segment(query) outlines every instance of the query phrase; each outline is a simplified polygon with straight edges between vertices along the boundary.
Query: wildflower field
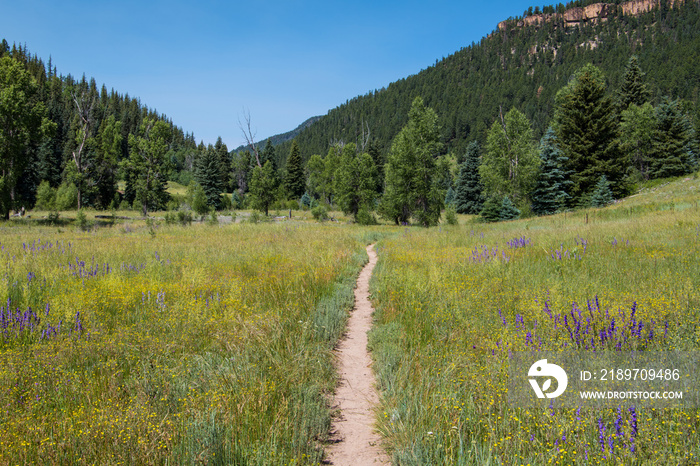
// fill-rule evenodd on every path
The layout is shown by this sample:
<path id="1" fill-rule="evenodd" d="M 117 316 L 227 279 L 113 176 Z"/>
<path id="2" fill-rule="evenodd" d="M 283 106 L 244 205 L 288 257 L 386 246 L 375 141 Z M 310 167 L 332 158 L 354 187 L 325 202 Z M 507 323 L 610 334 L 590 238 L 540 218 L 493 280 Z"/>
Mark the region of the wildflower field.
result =
<path id="1" fill-rule="evenodd" d="M 515 351 L 568 350 L 672 350 L 697 351 L 700 347 L 700 216 L 698 205 L 699 180 L 687 179 L 649 188 L 611 207 L 489 225 L 463 218 L 460 226 L 423 230 L 405 227 L 400 234 L 378 241 L 379 260 L 371 285 L 377 321 L 370 337 L 381 396 L 379 427 L 386 439 L 395 464 L 409 465 L 444 464 L 558 464 L 562 465 L 633 464 L 700 464 L 700 409 L 680 407 L 649 409 L 626 403 L 607 409 L 525 409 L 507 401 L 507 363 Z"/>
<path id="2" fill-rule="evenodd" d="M 329 397 L 337 382 L 331 351 L 345 324 L 357 272 L 366 260 L 364 246 L 369 240 L 355 230 L 332 225 L 305 224 L 149 226 L 135 222 L 83 232 L 78 229 L 20 225 L 10 221 L 0 232 L 0 464 L 312 464 L 320 462 L 330 425 Z"/>

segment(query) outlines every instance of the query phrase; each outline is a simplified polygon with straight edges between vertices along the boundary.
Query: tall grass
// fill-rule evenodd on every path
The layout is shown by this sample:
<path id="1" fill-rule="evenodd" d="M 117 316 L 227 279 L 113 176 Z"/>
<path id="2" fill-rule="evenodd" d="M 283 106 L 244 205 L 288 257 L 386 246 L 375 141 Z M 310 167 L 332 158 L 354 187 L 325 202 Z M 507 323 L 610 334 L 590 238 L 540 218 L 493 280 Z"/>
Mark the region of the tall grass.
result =
<path id="1" fill-rule="evenodd" d="M 700 210 L 695 206 L 697 180 L 680 180 L 606 208 L 491 225 L 472 223 L 430 230 L 404 229 L 400 235 L 379 241 L 379 258 L 372 283 L 377 323 L 370 337 L 381 391 L 380 429 L 387 439 L 395 464 L 697 464 L 700 460 L 700 410 L 683 408 L 659 409 L 585 409 L 529 410 L 507 403 L 507 363 L 513 351 L 561 350 L 578 344 L 584 350 L 619 344 L 621 349 L 637 348 L 696 351 L 700 348 L 700 262 Z M 597 325 L 610 324 L 608 314 L 644 323 L 644 331 L 618 339 L 580 339 L 552 321 L 577 308 L 586 309 L 590 305 Z M 687 205 L 683 210 L 662 208 L 671 203 Z"/>
<path id="2" fill-rule="evenodd" d="M 336 382 L 332 351 L 352 303 L 354 278 L 367 257 L 357 231 L 332 225 L 251 225 L 155 227 L 134 223 L 86 232 L 58 228 L 17 226 L 0 230 L 0 306 L 0 464 L 317 464 L 323 459 L 323 444 L 330 427 L 329 397 Z"/>

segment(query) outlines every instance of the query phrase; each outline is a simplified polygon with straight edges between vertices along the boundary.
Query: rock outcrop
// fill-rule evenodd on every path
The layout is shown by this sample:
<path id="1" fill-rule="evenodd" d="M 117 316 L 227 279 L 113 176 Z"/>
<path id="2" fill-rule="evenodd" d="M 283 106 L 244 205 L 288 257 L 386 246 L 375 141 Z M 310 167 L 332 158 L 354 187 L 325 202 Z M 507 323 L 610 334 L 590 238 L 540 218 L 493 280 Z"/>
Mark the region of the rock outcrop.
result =
<path id="1" fill-rule="evenodd" d="M 569 9 L 561 13 L 531 15 L 517 21 L 509 20 L 503 21 L 498 24 L 498 31 L 505 31 L 509 26 L 515 25 L 516 27 L 539 26 L 552 21 L 561 21 L 568 27 L 573 27 L 588 22 L 604 21 L 608 18 L 615 15 L 618 10 L 618 5 L 606 3 L 597 3 L 582 7 L 578 7 Z M 630 0 L 619 5 L 624 15 L 634 16 L 640 15 L 658 7 L 660 0 Z M 680 3 L 684 0 L 670 0 L 669 3 L 672 8 L 676 3 Z"/>

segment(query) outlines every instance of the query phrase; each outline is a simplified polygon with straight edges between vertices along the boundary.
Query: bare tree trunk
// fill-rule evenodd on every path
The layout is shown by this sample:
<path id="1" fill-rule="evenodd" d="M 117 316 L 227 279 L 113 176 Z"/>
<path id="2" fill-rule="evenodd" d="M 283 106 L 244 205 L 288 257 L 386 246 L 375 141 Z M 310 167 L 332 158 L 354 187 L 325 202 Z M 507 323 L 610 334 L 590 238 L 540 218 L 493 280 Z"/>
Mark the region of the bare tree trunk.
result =
<path id="1" fill-rule="evenodd" d="M 254 140 L 255 134 L 252 133 L 251 124 L 250 113 L 248 110 L 244 115 L 246 125 L 244 127 L 239 118 L 239 127 L 241 130 L 248 146 L 250 146 L 255 156 L 256 161 L 258 166 L 262 167 L 260 160 L 259 152 Z"/>

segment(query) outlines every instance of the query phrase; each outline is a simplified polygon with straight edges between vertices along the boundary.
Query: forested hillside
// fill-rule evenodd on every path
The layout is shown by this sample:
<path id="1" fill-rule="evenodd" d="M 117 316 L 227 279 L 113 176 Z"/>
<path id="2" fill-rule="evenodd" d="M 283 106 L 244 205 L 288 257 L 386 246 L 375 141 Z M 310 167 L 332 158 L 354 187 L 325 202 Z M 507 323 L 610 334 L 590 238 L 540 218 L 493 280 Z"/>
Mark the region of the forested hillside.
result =
<path id="1" fill-rule="evenodd" d="M 348 101 L 319 118 L 313 117 L 292 132 L 229 152 L 221 139 L 207 146 L 134 98 L 100 87 L 92 80 L 59 75 L 55 67 L 19 47 L 2 42 L 0 52 L 0 214 L 5 218 L 21 208 L 54 211 L 87 207 L 102 209 L 128 208 L 147 213 L 158 210 L 193 210 L 202 215 L 213 209 L 254 208 L 268 215 L 270 209 L 312 208 L 319 219 L 338 208 L 362 224 L 376 222 L 375 212 L 394 223 L 438 224 L 446 206 L 446 221 L 455 222 L 455 213 L 480 215 L 488 221 L 507 220 L 523 215 L 543 215 L 584 206 L 602 206 L 633 191 L 637 183 L 656 178 L 685 175 L 697 170 L 700 160 L 697 133 L 700 122 L 700 1 L 692 0 L 634 0 L 604 4 L 583 0 L 571 4 L 529 9 L 520 17 L 504 20 L 492 34 L 414 75 Z M 166 188 L 169 180 L 188 186 L 187 195 L 172 196 Z"/>
<path id="2" fill-rule="evenodd" d="M 666 95 L 688 101 L 697 122 L 700 91 L 700 8 L 697 0 L 676 3 L 672 9 L 665 0 L 658 8 L 638 16 L 624 15 L 620 7 L 605 21 L 582 22 L 572 27 L 561 17 L 541 24 L 519 27 L 517 19 L 503 23 L 507 26 L 441 60 L 421 72 L 390 84 L 385 88 L 352 99 L 332 110 L 298 136 L 297 141 L 305 160 L 313 154 L 325 154 L 330 144 L 337 141 L 359 142 L 364 124 L 382 154 L 386 154 L 393 139 L 408 119 L 408 111 L 414 98 L 421 95 L 427 105 L 437 112 L 444 150 L 463 155 L 470 140 L 485 141 L 487 131 L 502 109 L 503 113 L 515 106 L 530 119 L 537 137 L 542 136 L 552 117 L 555 93 L 563 87 L 578 68 L 589 62 L 603 70 L 611 89 L 620 85 L 625 66 L 631 55 L 637 55 L 640 67 L 645 71 L 648 87 L 657 101 Z M 289 153 L 288 143 L 279 148 L 278 152 Z M 583 6 L 594 1 L 569 5 Z M 565 10 L 561 4 L 556 10 Z"/>
<path id="3" fill-rule="evenodd" d="M 159 181 L 164 182 L 191 163 L 196 149 L 194 135 L 186 133 L 165 116 L 142 104 L 139 99 L 98 86 L 94 79 L 77 79 L 70 75 L 60 75 L 50 59 L 48 64 L 21 46 L 10 46 L 4 39 L 0 45 L 0 52 L 3 99 L 0 115 L 5 131 L 2 138 L 3 160 L 3 188 L 7 188 L 2 211 L 6 217 L 11 208 L 20 206 L 33 207 L 41 180 L 59 192 L 67 203 L 66 207 L 91 206 L 104 209 L 117 206 L 124 201 L 132 202 L 136 199 L 135 180 L 132 171 L 134 159 L 130 156 L 137 151 L 138 143 L 152 136 L 151 132 L 156 128 L 166 150 L 158 161 Z M 119 179 L 128 181 L 126 192 L 118 193 L 117 184 Z M 161 206 L 157 202 L 152 208 Z"/>

